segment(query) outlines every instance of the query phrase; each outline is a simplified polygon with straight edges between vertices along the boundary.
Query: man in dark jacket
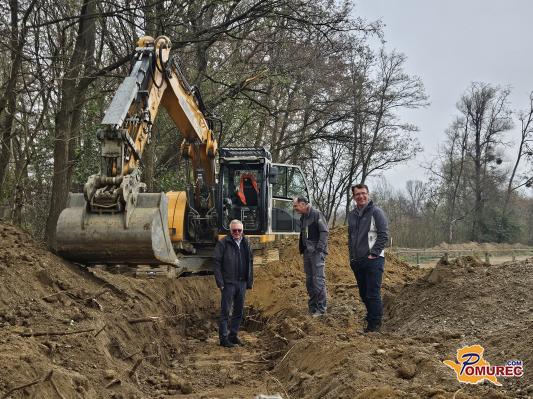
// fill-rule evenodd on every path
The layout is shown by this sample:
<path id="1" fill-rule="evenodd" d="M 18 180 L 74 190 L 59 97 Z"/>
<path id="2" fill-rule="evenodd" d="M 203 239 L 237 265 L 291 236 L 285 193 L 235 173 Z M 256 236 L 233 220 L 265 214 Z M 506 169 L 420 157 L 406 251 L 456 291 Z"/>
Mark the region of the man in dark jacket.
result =
<path id="1" fill-rule="evenodd" d="M 370 201 L 368 187 L 363 184 L 358 184 L 352 187 L 352 192 L 356 207 L 348 214 L 348 222 L 349 230 L 348 234 L 350 265 L 355 275 L 361 299 L 365 305 L 367 311 L 365 332 L 379 331 L 382 323 L 383 309 L 381 294 L 381 286 L 384 269 L 384 248 L 388 239 L 388 223 L 384 212 Z"/>
<path id="2" fill-rule="evenodd" d="M 328 225 L 323 215 L 317 210 L 311 207 L 306 198 L 299 197 L 293 200 L 293 209 L 300 214 L 301 230 L 300 234 L 299 247 L 300 253 L 303 254 L 304 265 L 304 269 L 306 276 L 306 286 L 308 294 L 308 311 L 315 317 L 321 316 L 325 314 L 327 309 L 327 294 L 325 276 L 325 258 L 328 252 Z"/>
<path id="3" fill-rule="evenodd" d="M 230 234 L 217 242 L 214 254 L 214 272 L 216 283 L 221 292 L 221 309 L 219 329 L 220 346 L 231 347 L 235 345 L 243 345 L 242 341 L 238 338 L 238 334 L 243 315 L 246 290 L 253 287 L 253 256 L 251 244 L 247 238 L 243 236 L 243 223 L 238 220 L 232 220 L 230 224 Z M 232 314 L 230 320 L 230 309 Z M 229 323 L 229 334 L 228 331 L 228 321 Z"/>

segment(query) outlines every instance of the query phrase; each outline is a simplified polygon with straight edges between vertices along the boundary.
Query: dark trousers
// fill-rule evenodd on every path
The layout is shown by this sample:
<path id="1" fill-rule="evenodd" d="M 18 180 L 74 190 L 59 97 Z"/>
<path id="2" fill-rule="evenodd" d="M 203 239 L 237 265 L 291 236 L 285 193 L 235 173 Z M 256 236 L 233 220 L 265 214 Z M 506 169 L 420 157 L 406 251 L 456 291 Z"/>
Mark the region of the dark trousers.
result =
<path id="1" fill-rule="evenodd" d="M 238 333 L 243 316 L 243 314 L 247 281 L 241 281 L 237 283 L 225 283 L 221 297 L 221 310 L 219 324 L 219 337 L 221 341 L 225 339 L 229 336 L 236 337 Z M 229 335 L 228 332 L 228 323 L 229 325 Z M 231 319 L 230 316 L 230 310 L 231 312 Z"/>
<path id="2" fill-rule="evenodd" d="M 318 252 L 306 249 L 303 255 L 304 265 L 304 269 L 306 276 L 306 286 L 308 294 L 308 308 L 310 313 L 320 312 L 321 313 L 325 313 L 327 309 L 327 296 L 325 274 L 325 254 L 321 252 Z"/>
<path id="3" fill-rule="evenodd" d="M 383 313 L 383 308 L 381 296 L 381 290 L 382 278 L 384 270 L 384 263 L 385 259 L 382 256 L 375 259 L 362 258 L 351 262 L 351 267 L 354 273 L 357 283 L 361 299 L 366 306 L 367 314 L 366 319 L 369 326 L 375 326 L 381 324 Z"/>

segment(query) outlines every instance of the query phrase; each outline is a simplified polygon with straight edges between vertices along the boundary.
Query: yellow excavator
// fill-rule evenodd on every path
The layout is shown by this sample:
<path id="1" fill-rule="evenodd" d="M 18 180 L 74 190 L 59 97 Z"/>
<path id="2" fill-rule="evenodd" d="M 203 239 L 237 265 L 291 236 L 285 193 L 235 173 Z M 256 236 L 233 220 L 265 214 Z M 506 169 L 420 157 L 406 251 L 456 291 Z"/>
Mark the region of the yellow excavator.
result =
<path id="1" fill-rule="evenodd" d="M 131 72 L 119 86 L 104 116 L 97 134 L 100 144 L 100 172 L 88 178 L 82 193 L 69 193 L 67 206 L 59 216 L 56 232 L 56 252 L 65 258 L 83 264 L 174 265 L 182 272 L 195 272 L 210 269 L 210 260 L 214 244 L 220 236 L 227 234 L 230 220 L 238 219 L 243 222 L 244 232 L 256 242 L 263 243 L 273 240 L 276 234 L 299 233 L 299 216 L 292 211 L 292 197 L 308 195 L 307 185 L 299 166 L 274 164 L 268 151 L 263 148 L 219 148 L 213 131 L 217 120 L 208 114 L 198 89 L 187 83 L 176 57 L 170 57 L 171 43 L 168 37 L 162 36 L 155 38 L 145 36 L 138 40 Z M 187 183 L 186 190 L 163 193 L 146 193 L 146 184 L 141 181 L 143 153 L 152 136 L 152 127 L 161 104 L 184 138 L 180 151 L 186 161 Z"/>

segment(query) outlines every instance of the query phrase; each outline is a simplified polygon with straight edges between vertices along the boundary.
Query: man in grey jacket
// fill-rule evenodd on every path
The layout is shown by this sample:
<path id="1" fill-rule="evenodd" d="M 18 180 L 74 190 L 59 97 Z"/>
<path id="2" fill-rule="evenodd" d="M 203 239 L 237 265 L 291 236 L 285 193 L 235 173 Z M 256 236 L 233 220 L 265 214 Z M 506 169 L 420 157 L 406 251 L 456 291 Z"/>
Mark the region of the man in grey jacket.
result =
<path id="1" fill-rule="evenodd" d="M 308 311 L 315 317 L 321 316 L 325 314 L 327 309 L 327 294 L 325 276 L 325 258 L 327 254 L 328 228 L 327 223 L 323 215 L 317 210 L 311 207 L 308 201 L 305 197 L 299 197 L 293 200 L 293 209 L 300 214 L 301 230 L 300 234 L 299 247 L 300 253 L 303 254 L 304 265 L 304 269 L 306 276 L 306 286 L 308 294 Z"/>
<path id="2" fill-rule="evenodd" d="M 368 187 L 363 184 L 358 184 L 352 187 L 352 192 L 356 207 L 348 214 L 348 235 L 350 264 L 356 279 L 360 296 L 367 309 L 367 325 L 364 332 L 379 331 L 382 323 L 383 309 L 381 294 L 382 277 L 384 270 L 384 248 L 388 239 L 388 224 L 386 216 L 382 209 L 374 205 L 369 199 Z"/>

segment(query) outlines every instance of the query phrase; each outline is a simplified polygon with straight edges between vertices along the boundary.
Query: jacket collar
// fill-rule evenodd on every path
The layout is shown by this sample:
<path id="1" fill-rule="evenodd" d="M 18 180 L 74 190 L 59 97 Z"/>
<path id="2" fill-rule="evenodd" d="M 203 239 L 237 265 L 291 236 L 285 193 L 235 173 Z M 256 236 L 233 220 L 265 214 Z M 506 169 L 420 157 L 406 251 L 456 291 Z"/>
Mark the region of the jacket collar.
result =
<path id="1" fill-rule="evenodd" d="M 238 246 L 237 245 L 232 236 L 230 235 L 232 234 L 229 234 L 223 239 L 227 242 L 231 243 L 236 246 Z M 245 235 L 242 236 L 241 244 L 245 243 L 247 246 L 247 239 Z"/>
<path id="2" fill-rule="evenodd" d="M 369 210 L 373 208 L 373 202 L 374 201 L 370 200 L 369 201 L 363 209 L 362 215 L 368 212 Z M 356 213 L 354 214 L 359 214 L 359 209 L 356 204 L 356 206 L 353 208 L 352 212 Z"/>
<path id="3" fill-rule="evenodd" d="M 315 210 L 310 204 L 308 213 L 304 214 L 301 214 L 300 217 L 301 220 L 305 220 L 306 218 L 308 219 L 315 211 Z"/>

